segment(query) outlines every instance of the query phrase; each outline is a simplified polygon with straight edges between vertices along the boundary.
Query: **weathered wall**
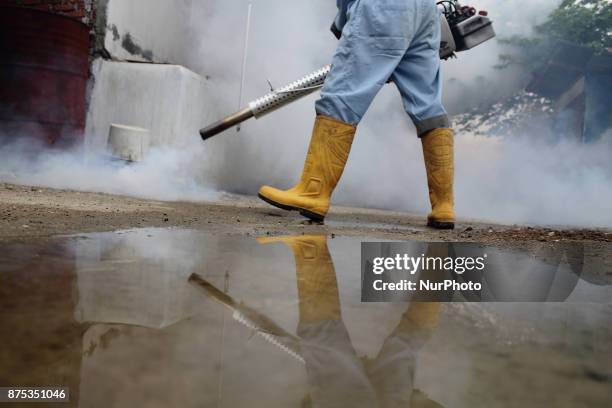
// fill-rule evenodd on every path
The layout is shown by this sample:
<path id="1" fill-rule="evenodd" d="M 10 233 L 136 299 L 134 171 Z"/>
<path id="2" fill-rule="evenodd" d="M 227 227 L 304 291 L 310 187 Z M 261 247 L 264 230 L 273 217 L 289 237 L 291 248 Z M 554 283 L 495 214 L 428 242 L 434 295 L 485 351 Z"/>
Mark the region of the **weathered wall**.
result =
<path id="1" fill-rule="evenodd" d="M 98 24 L 98 31 L 104 30 L 103 46 L 113 59 L 134 61 L 177 64 L 187 66 L 185 51 L 188 39 L 192 0 L 105 0 L 100 2 L 100 7 L 105 15 Z"/>
<path id="2" fill-rule="evenodd" d="M 184 145 L 187 138 L 191 144 L 199 139 L 198 130 L 207 123 L 237 108 L 239 80 L 224 85 L 222 93 L 236 95 L 232 100 L 232 106 L 226 106 L 210 97 L 219 94 L 219 90 L 211 91 L 208 75 L 203 66 L 198 47 L 207 33 L 206 28 L 194 23 L 215 10 L 210 3 L 191 0 L 97 0 L 96 43 L 96 59 L 92 67 L 92 89 L 88 114 L 86 138 L 88 145 L 96 150 L 105 148 L 111 123 L 142 127 L 151 130 L 151 146 Z M 229 43 L 224 52 L 232 61 L 241 61 L 244 24 L 238 27 L 228 22 L 227 33 L 213 37 L 226 39 Z M 246 17 L 246 0 L 238 0 L 235 5 L 239 21 L 243 24 Z M 224 69 L 223 75 L 237 76 L 241 64 L 235 62 Z"/>

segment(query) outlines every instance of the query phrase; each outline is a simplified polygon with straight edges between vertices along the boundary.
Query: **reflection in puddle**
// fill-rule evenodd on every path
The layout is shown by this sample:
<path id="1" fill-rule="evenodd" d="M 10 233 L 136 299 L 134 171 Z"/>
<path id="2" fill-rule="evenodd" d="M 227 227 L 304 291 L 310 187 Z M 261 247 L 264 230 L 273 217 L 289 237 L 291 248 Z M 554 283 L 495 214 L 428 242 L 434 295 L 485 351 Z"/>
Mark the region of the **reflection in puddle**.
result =
<path id="1" fill-rule="evenodd" d="M 65 406 L 102 407 L 194 406 L 252 407 L 362 406 L 366 407 L 505 406 L 609 406 L 612 398 L 612 318 L 610 270 L 599 270 L 606 255 L 599 247 L 584 246 L 584 265 L 577 285 L 566 303 L 361 303 L 360 239 L 307 236 L 251 239 L 241 237 L 217 236 L 195 231 L 151 229 L 112 233 L 101 233 L 60 240 L 50 245 L 1 245 L 0 282 L 0 386 L 69 385 L 72 402 Z M 572 265 L 562 258 L 558 266 L 571 271 Z"/>
<path id="2" fill-rule="evenodd" d="M 601 257 L 604 253 L 601 247 L 587 247 L 582 243 L 567 242 L 535 245 L 528 251 L 504 250 L 475 243 L 447 242 L 409 242 L 367 242 L 362 245 L 362 276 L 363 286 L 362 301 L 399 301 L 404 302 L 416 300 L 426 301 L 515 302 L 593 302 L 610 303 L 610 290 L 604 286 L 612 280 L 612 266 L 609 257 Z"/>

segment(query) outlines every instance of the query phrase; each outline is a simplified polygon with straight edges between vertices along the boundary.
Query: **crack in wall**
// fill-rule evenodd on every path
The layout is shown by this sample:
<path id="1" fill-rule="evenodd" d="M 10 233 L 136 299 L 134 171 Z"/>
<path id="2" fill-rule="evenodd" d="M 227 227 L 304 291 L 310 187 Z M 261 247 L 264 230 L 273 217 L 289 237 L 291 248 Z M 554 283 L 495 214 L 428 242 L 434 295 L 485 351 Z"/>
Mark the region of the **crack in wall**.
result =
<path id="1" fill-rule="evenodd" d="M 153 63 L 154 56 L 152 50 L 144 49 L 137 43 L 129 32 L 126 32 L 121 42 L 121 46 L 128 52 L 133 55 L 137 55 L 141 56 L 147 60 Z"/>

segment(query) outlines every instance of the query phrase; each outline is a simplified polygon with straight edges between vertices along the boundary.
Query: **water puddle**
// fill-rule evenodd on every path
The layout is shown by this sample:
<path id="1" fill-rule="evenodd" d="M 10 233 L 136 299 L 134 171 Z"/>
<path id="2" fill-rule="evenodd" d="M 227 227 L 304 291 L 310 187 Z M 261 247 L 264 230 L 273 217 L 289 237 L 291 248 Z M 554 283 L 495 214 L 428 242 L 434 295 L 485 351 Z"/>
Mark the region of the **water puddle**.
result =
<path id="1" fill-rule="evenodd" d="M 612 402 L 612 285 L 610 269 L 602 270 L 611 248 L 582 246 L 582 267 L 576 285 L 564 303 L 361 303 L 360 247 L 362 238 L 311 236 L 249 238 L 175 229 L 146 229 L 111 233 L 98 233 L 58 239 L 49 245 L 0 245 L 0 386 L 62 385 L 71 388 L 71 403 L 62 406 L 103 407 L 276 407 L 343 406 L 350 407 L 607 406 Z M 572 263 L 563 258 L 556 263 L 560 276 L 572 276 Z M 541 262 L 525 253 L 520 262 Z"/>

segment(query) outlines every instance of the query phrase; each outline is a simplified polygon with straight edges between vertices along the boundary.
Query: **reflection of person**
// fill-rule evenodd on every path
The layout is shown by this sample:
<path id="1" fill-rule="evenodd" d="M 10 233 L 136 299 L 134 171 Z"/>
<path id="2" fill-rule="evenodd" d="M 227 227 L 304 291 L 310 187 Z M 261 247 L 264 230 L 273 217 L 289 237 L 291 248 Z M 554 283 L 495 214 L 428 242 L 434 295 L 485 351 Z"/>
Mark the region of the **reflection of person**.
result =
<path id="1" fill-rule="evenodd" d="M 305 361 L 310 388 L 310 399 L 312 406 L 323 407 L 435 407 L 439 406 L 414 388 L 414 374 L 417 352 L 427 340 L 437 325 L 441 303 L 412 303 L 403 314 L 400 322 L 386 340 L 377 357 L 371 360 L 357 357 L 342 319 L 336 274 L 325 236 L 297 236 L 291 237 L 259 238 L 260 243 L 282 242 L 292 249 L 295 260 L 299 301 L 299 316 L 298 335 L 300 339 L 301 353 Z"/>
<path id="2" fill-rule="evenodd" d="M 328 212 L 331 196 L 343 172 L 352 144 L 356 128 L 376 95 L 388 80 L 398 87 L 406 110 L 415 125 L 422 142 L 427 173 L 432 211 L 428 217 L 428 226 L 443 229 L 454 228 L 453 179 L 453 131 L 450 127 L 450 121 L 441 101 L 440 58 L 440 14 L 433 0 L 338 0 L 339 11 L 333 30 L 340 40 L 332 62 L 332 67 L 316 104 L 317 115 L 301 181 L 287 192 L 263 185 L 258 195 L 270 204 L 289 210 L 299 210 L 302 215 L 321 222 Z"/>

